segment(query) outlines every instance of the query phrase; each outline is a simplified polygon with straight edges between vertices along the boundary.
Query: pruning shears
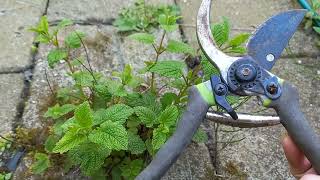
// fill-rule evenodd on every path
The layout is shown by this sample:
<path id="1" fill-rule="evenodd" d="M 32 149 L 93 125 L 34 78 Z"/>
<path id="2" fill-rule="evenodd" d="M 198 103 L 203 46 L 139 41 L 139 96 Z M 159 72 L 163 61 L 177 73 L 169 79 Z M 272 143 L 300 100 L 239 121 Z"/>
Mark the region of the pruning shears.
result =
<path id="1" fill-rule="evenodd" d="M 242 96 L 257 96 L 260 100 L 262 105 L 266 107 L 275 109 L 280 119 L 280 123 L 284 126 L 294 141 L 304 153 L 311 163 L 316 172 L 320 175 L 320 138 L 311 127 L 301 110 L 299 104 L 299 97 L 297 89 L 288 82 L 278 77 L 270 72 L 276 61 L 280 58 L 281 54 L 306 14 L 307 10 L 291 10 L 275 15 L 262 24 L 251 37 L 247 45 L 248 54 L 241 57 L 232 57 L 225 54 L 216 48 L 210 28 L 210 14 L 211 0 L 203 0 L 200 7 L 197 18 L 197 33 L 198 41 L 202 50 L 211 63 L 220 70 L 220 76 L 213 75 L 209 81 L 193 86 L 189 92 L 189 99 L 186 109 L 179 122 L 176 130 L 172 137 L 167 141 L 157 153 L 152 161 L 141 173 L 137 178 L 138 180 L 160 179 L 177 159 L 181 153 L 191 141 L 193 136 L 199 127 L 203 119 L 206 118 L 209 107 L 216 104 L 225 110 L 233 119 L 232 121 L 228 120 L 221 120 L 222 123 L 229 124 L 233 121 L 237 123 L 238 115 L 226 99 L 227 94 Z"/>

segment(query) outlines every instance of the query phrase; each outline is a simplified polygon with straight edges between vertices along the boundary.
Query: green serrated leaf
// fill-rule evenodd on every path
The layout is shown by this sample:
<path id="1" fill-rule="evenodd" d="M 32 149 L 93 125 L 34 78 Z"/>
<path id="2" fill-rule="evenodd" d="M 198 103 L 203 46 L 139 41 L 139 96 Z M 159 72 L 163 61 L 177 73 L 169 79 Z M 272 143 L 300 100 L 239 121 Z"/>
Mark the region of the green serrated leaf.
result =
<path id="1" fill-rule="evenodd" d="M 246 53 L 246 48 L 244 47 L 239 46 L 237 47 L 232 47 L 232 48 L 227 50 L 228 53 L 231 53 L 244 54 Z"/>
<path id="2" fill-rule="evenodd" d="M 54 49 L 50 51 L 47 57 L 48 63 L 48 65 L 52 68 L 53 68 L 55 64 L 59 62 L 61 60 L 62 60 L 66 59 L 68 54 L 67 53 L 65 50 L 61 49 Z"/>
<path id="3" fill-rule="evenodd" d="M 189 45 L 183 42 L 172 40 L 170 40 L 167 45 L 166 50 L 173 53 L 184 53 L 186 54 L 195 55 L 195 50 Z"/>
<path id="4" fill-rule="evenodd" d="M 70 48 L 80 48 L 81 46 L 81 38 L 82 40 L 85 36 L 85 33 L 80 31 L 74 31 L 70 33 L 65 39 L 65 45 Z"/>
<path id="5" fill-rule="evenodd" d="M 124 104 L 117 104 L 105 109 L 101 109 L 97 111 L 94 115 L 94 123 L 95 125 L 100 124 L 106 121 L 111 121 L 116 122 L 120 124 L 124 124 L 128 117 L 132 115 L 134 111 L 133 110 L 132 108 Z"/>
<path id="6" fill-rule="evenodd" d="M 110 155 L 111 151 L 108 149 L 95 143 L 85 142 L 74 148 L 67 153 L 70 158 L 74 163 L 75 164 L 79 164 L 82 171 L 86 175 L 91 175 L 101 168 L 104 163 L 105 159 L 106 158 Z"/>
<path id="7" fill-rule="evenodd" d="M 47 155 L 43 153 L 36 153 L 34 157 L 36 161 L 31 167 L 33 173 L 36 174 L 42 174 L 51 166 L 50 161 L 48 155 Z"/>
<path id="8" fill-rule="evenodd" d="M 160 101 L 162 105 L 162 108 L 166 108 L 167 106 L 172 105 L 173 101 L 174 103 L 175 101 L 178 97 L 175 93 L 166 93 L 161 97 Z"/>
<path id="9" fill-rule="evenodd" d="M 85 127 L 87 128 L 92 126 L 93 124 L 93 116 L 90 107 L 89 102 L 86 101 L 80 105 L 75 109 L 74 118 L 75 116 L 75 122 L 81 126 L 81 127 Z"/>
<path id="10" fill-rule="evenodd" d="M 93 87 L 95 82 L 95 81 L 91 73 L 86 71 L 79 71 L 74 73 L 73 72 L 72 76 L 75 81 L 77 85 L 84 87 Z M 95 73 L 94 75 L 96 79 L 100 78 L 102 75 L 99 73 Z"/>
<path id="11" fill-rule="evenodd" d="M 119 29 L 117 30 L 121 32 L 134 31 L 139 30 L 137 26 L 136 21 L 132 21 L 131 19 L 126 18 L 122 18 L 120 19 L 116 19 L 113 23 L 113 25 L 117 27 Z"/>
<path id="12" fill-rule="evenodd" d="M 107 85 L 103 84 L 98 84 L 94 86 L 95 91 L 98 96 L 103 98 L 103 99 L 107 101 L 111 100 L 112 95 L 111 94 L 108 90 L 108 89 Z"/>
<path id="13" fill-rule="evenodd" d="M 69 19 L 64 19 L 60 21 L 53 32 L 53 35 L 56 36 L 57 36 L 58 32 L 65 27 L 72 25 L 73 25 L 73 21 Z"/>
<path id="14" fill-rule="evenodd" d="M 241 45 L 247 41 L 250 35 L 251 34 L 245 33 L 241 33 L 243 34 L 240 34 L 235 37 L 228 42 L 228 46 L 235 47 L 236 47 Z"/>
<path id="15" fill-rule="evenodd" d="M 143 167 L 143 160 L 139 159 L 135 159 L 135 160 L 129 162 L 125 165 L 121 166 L 120 168 L 122 172 L 122 176 L 129 180 L 133 180 L 138 176 L 141 171 Z"/>
<path id="16" fill-rule="evenodd" d="M 63 130 L 63 132 L 69 131 L 67 130 L 72 127 L 77 126 L 77 124 L 76 124 L 74 116 L 71 118 L 70 118 L 61 125 L 61 129 Z"/>
<path id="17" fill-rule="evenodd" d="M 40 20 L 39 24 L 35 27 L 28 28 L 30 29 L 28 30 L 38 33 L 49 34 L 49 25 L 48 21 L 47 16 L 42 16 L 40 19 Z"/>
<path id="18" fill-rule="evenodd" d="M 108 80 L 107 83 L 108 91 L 114 96 L 123 97 L 127 95 L 127 92 L 124 87 L 122 83 L 119 82 L 114 80 Z"/>
<path id="19" fill-rule="evenodd" d="M 314 30 L 319 34 L 320 34 L 320 27 L 313 27 Z"/>
<path id="20" fill-rule="evenodd" d="M 153 150 L 157 150 L 160 149 L 161 146 L 165 143 L 167 138 L 167 134 L 163 132 L 164 131 L 160 128 L 158 128 L 154 130 L 153 133 L 152 142 L 152 146 Z"/>
<path id="21" fill-rule="evenodd" d="M 151 109 L 147 107 L 139 106 L 134 108 L 134 111 L 139 118 L 141 122 L 147 126 L 148 127 L 152 127 L 155 122 L 156 118 L 156 113 Z"/>
<path id="22" fill-rule="evenodd" d="M 51 39 L 51 37 L 47 35 L 42 34 L 38 34 L 35 40 L 35 42 L 44 43 L 46 43 L 44 44 L 50 43 Z"/>
<path id="23" fill-rule="evenodd" d="M 177 119 L 179 115 L 178 108 L 176 106 L 172 105 L 170 106 L 169 106 L 162 112 L 158 118 L 158 122 L 159 122 L 164 125 L 168 127 L 175 125 L 177 121 Z"/>
<path id="24" fill-rule="evenodd" d="M 62 127 L 64 123 L 64 120 L 59 120 L 55 122 L 52 128 L 53 130 L 54 135 L 61 137 L 65 131 L 64 130 Z"/>
<path id="25" fill-rule="evenodd" d="M 157 98 L 155 95 L 155 94 L 149 92 L 143 94 L 135 93 L 129 94 L 129 95 L 126 100 L 126 104 L 127 104 L 132 107 L 142 106 L 145 107 L 149 108 L 154 112 L 157 114 L 161 111 L 161 105 L 162 104 L 158 103 Z"/>
<path id="26" fill-rule="evenodd" d="M 192 140 L 198 143 L 204 143 L 208 141 L 208 137 L 206 133 L 206 132 L 201 129 L 198 129 L 194 136 L 193 135 L 193 139 Z"/>
<path id="27" fill-rule="evenodd" d="M 185 82 L 183 78 L 178 78 L 176 79 L 175 79 L 171 82 L 168 84 L 172 87 L 178 89 L 183 89 L 181 88 L 185 87 Z"/>
<path id="28" fill-rule="evenodd" d="M 127 36 L 131 39 L 138 41 L 142 43 L 149 44 L 153 44 L 155 42 L 155 38 L 154 35 L 146 33 L 136 33 L 134 34 L 133 34 L 129 36 Z"/>
<path id="29" fill-rule="evenodd" d="M 61 28 L 72 25 L 73 23 L 74 22 L 70 19 L 63 19 L 58 23 L 57 27 L 60 28 Z"/>
<path id="30" fill-rule="evenodd" d="M 176 24 L 172 25 L 160 25 L 161 28 L 168 32 L 172 32 L 178 30 L 179 26 Z"/>
<path id="31" fill-rule="evenodd" d="M 159 17 L 158 21 L 160 25 L 161 28 L 168 32 L 172 32 L 178 29 L 178 26 L 176 22 L 179 18 L 182 18 L 179 16 L 164 14 L 160 14 Z"/>
<path id="32" fill-rule="evenodd" d="M 204 81 L 209 80 L 212 75 L 216 75 L 220 74 L 218 69 L 212 65 L 203 53 L 201 55 L 201 66 L 203 71 L 204 77 Z"/>
<path id="33" fill-rule="evenodd" d="M 217 45 L 220 47 L 228 41 L 230 32 L 230 27 L 229 20 L 227 18 L 223 17 L 223 22 L 216 24 L 212 25 L 211 28 L 212 34 Z"/>
<path id="34" fill-rule="evenodd" d="M 58 141 L 59 140 L 57 136 L 51 135 L 49 137 L 48 135 L 48 139 L 47 137 L 44 147 L 45 145 L 45 149 L 46 151 L 51 153 L 51 151 L 52 153 L 55 146 Z"/>
<path id="35" fill-rule="evenodd" d="M 127 150 L 128 146 L 128 135 L 126 129 L 120 124 L 115 122 L 109 121 L 107 121 L 102 124 L 101 123 L 101 127 L 94 131 L 89 135 L 89 139 L 90 141 L 101 145 L 111 150 Z"/>
<path id="36" fill-rule="evenodd" d="M 73 128 L 66 132 L 66 133 L 58 142 L 53 150 L 54 153 L 61 153 L 61 154 L 66 152 L 80 144 L 86 140 L 87 138 L 85 135 L 78 133 L 77 134 L 78 128 Z"/>
<path id="37" fill-rule="evenodd" d="M 129 83 L 132 79 L 133 75 L 132 77 L 132 69 L 130 65 L 126 64 L 124 69 L 121 75 L 121 79 L 123 84 L 125 85 Z"/>
<path id="38" fill-rule="evenodd" d="M 141 136 L 132 133 L 128 133 L 128 138 L 129 140 L 128 145 L 128 149 L 131 153 L 132 154 L 142 154 L 146 149 L 145 145 L 143 141 L 140 137 Z"/>
<path id="39" fill-rule="evenodd" d="M 182 77 L 183 73 L 183 69 L 185 66 L 186 65 L 182 62 L 170 60 L 166 61 L 161 61 L 159 62 L 149 69 L 149 72 L 153 72 L 161 75 L 161 76 L 173 78 L 178 78 Z"/>
<path id="40" fill-rule="evenodd" d="M 49 118 L 56 119 L 60 118 L 65 115 L 71 112 L 75 109 L 76 106 L 72 104 L 66 104 L 62 106 L 61 106 L 58 104 L 57 104 L 54 106 L 49 108 L 45 114 L 44 115 L 45 118 Z"/>
<path id="41" fill-rule="evenodd" d="M 151 156 L 154 156 L 156 152 L 157 151 L 153 149 L 152 143 L 152 139 L 150 139 L 148 138 L 145 142 L 146 148 L 148 152 Z"/>
<path id="42" fill-rule="evenodd" d="M 11 180 L 12 178 L 12 173 L 0 173 L 0 179 L 3 180 Z"/>
<path id="43" fill-rule="evenodd" d="M 167 25 L 167 16 L 164 14 L 160 14 L 158 20 L 158 21 L 160 25 Z"/>

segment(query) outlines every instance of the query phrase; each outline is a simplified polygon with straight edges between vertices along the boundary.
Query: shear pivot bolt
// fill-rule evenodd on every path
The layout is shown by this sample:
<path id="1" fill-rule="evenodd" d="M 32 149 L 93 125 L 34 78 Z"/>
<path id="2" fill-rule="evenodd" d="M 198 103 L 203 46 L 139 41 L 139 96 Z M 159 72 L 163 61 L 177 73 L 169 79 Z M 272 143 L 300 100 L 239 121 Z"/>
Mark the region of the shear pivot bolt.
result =
<path id="1" fill-rule="evenodd" d="M 227 87 L 224 85 L 220 83 L 221 84 L 217 84 L 214 89 L 216 95 L 217 94 L 218 96 L 222 96 L 226 94 L 227 92 Z"/>
<path id="2" fill-rule="evenodd" d="M 274 82 L 270 82 L 267 86 L 267 91 L 272 95 L 276 94 L 278 91 L 278 85 Z"/>
<path id="3" fill-rule="evenodd" d="M 255 67 L 253 65 L 249 64 L 243 64 L 239 66 L 236 71 L 236 77 L 238 80 L 243 82 L 244 81 L 251 81 L 255 79 L 257 75 L 257 71 Z"/>

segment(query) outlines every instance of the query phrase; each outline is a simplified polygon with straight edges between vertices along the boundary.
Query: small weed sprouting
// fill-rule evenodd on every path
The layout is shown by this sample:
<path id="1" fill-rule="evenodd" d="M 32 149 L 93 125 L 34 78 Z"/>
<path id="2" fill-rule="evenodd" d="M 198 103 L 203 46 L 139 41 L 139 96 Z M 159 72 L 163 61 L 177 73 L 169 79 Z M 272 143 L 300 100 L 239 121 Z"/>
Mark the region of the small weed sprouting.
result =
<path id="1" fill-rule="evenodd" d="M 169 16 L 177 18 L 180 12 L 179 8 L 176 6 L 155 6 L 149 5 L 144 1 L 146 0 L 139 0 L 130 7 L 123 9 L 120 13 L 118 18 L 114 21 L 113 25 L 117 27 L 120 33 L 121 32 L 130 32 L 139 31 L 148 32 L 154 28 L 157 28 L 160 24 L 160 23 L 159 19 L 164 16 Z"/>
<path id="2" fill-rule="evenodd" d="M 306 18 L 305 25 L 305 29 L 308 29 L 312 27 L 315 32 L 319 35 L 320 35 L 320 29 L 319 25 L 320 19 L 320 15 L 318 13 L 320 9 L 320 1 L 318 0 L 311 0 L 311 6 L 312 10 L 307 13 Z M 318 39 L 317 43 L 317 47 L 318 45 L 320 48 L 320 42 Z"/>
<path id="3" fill-rule="evenodd" d="M 154 7 L 147 8 L 143 1 L 138 1 L 133 8 L 124 10 L 115 22 L 120 31 L 138 31 L 128 37 L 131 39 L 148 45 L 155 51 L 155 59 L 145 62 L 145 67 L 139 70 L 133 70 L 130 65 L 126 65 L 122 72 L 114 72 L 110 78 L 91 68 L 89 59 L 85 62 L 84 57 L 74 57 L 74 50 L 85 47 L 84 41 L 85 33 L 78 31 L 74 31 L 68 34 L 61 44 L 58 40 L 58 33 L 62 29 L 73 24 L 71 20 L 62 20 L 56 28 L 50 29 L 46 16 L 42 17 L 38 26 L 30 29 L 37 34 L 36 42 L 48 44 L 53 47 L 48 54 L 47 58 L 49 67 L 54 69 L 58 62 L 64 61 L 74 82 L 71 86 L 59 89 L 55 94 L 57 104 L 49 108 L 44 117 L 53 124 L 50 128 L 43 150 L 34 150 L 34 163 L 31 168 L 34 174 L 44 174 L 49 169 L 55 167 L 55 155 L 60 154 L 59 158 L 63 157 L 66 171 L 73 166 L 80 167 L 82 173 L 87 176 L 112 178 L 113 179 L 134 179 L 148 163 L 152 157 L 173 133 L 178 120 L 186 105 L 188 88 L 205 80 L 212 74 L 218 72 L 203 55 L 186 43 L 169 39 L 167 43 L 163 42 L 167 34 L 178 29 L 177 20 L 181 18 L 173 7 L 160 8 Z M 229 53 L 244 54 L 246 49 L 242 46 L 248 38 L 248 34 L 241 34 L 229 41 L 229 23 L 225 18 L 222 23 L 214 24 L 212 28 L 215 40 L 221 49 Z M 182 60 L 162 60 L 161 55 L 165 52 L 183 54 L 187 57 L 195 58 L 202 55 L 201 64 L 190 70 Z M 158 27 L 163 31 L 159 43 L 156 37 L 148 31 L 151 27 Z M 207 140 L 206 133 L 199 129 L 194 138 L 194 141 L 203 142 Z M 147 74 L 147 78 L 142 78 L 142 74 Z M 201 70 L 205 77 L 199 76 Z M 232 99 L 234 104 L 240 100 Z M 144 17 L 140 17 L 140 12 L 144 13 Z M 165 85 L 166 91 L 162 92 Z"/>

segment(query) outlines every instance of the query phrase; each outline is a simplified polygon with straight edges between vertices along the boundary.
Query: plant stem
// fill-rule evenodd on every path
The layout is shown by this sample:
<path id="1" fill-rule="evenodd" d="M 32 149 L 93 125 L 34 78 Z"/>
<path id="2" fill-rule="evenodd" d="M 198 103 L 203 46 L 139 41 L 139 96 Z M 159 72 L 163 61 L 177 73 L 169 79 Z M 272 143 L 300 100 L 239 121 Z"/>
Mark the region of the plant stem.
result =
<path id="1" fill-rule="evenodd" d="M 9 142 L 14 143 L 16 143 L 14 141 L 4 137 L 5 136 L 0 135 L 0 139 L 1 138 Z"/>
<path id="2" fill-rule="evenodd" d="M 54 97 L 54 92 L 49 81 L 47 71 L 45 68 L 45 77 L 50 90 L 53 97 Z"/>
<path id="3" fill-rule="evenodd" d="M 55 44 L 58 49 L 59 47 L 58 36 L 56 34 L 55 36 L 55 43 L 53 44 Z"/>
<path id="4" fill-rule="evenodd" d="M 89 71 L 89 72 L 93 78 L 95 82 L 96 85 L 97 83 L 97 81 L 93 73 L 93 71 L 92 67 L 90 63 L 88 52 L 86 47 L 82 39 L 78 33 L 76 31 L 76 34 L 78 37 L 84 49 L 86 55 L 86 59 L 89 66 L 89 70 L 82 62 L 79 61 L 84 68 L 88 71 Z"/>
<path id="5" fill-rule="evenodd" d="M 74 75 L 74 70 L 72 65 L 70 61 L 70 49 L 68 49 L 67 58 L 65 60 L 67 63 L 69 69 L 72 75 L 73 73 Z"/>
<path id="6" fill-rule="evenodd" d="M 161 38 L 159 47 L 155 49 L 156 53 L 156 57 L 154 65 L 156 65 L 159 59 L 159 56 L 165 51 L 161 48 L 163 48 L 163 43 L 166 33 L 165 29 Z M 156 73 L 152 72 L 151 79 L 151 91 L 155 91 L 154 89 L 155 85 L 154 84 L 155 74 Z"/>

